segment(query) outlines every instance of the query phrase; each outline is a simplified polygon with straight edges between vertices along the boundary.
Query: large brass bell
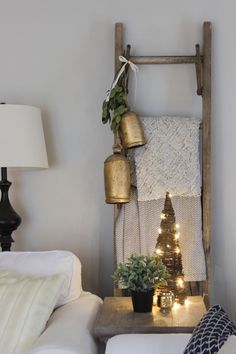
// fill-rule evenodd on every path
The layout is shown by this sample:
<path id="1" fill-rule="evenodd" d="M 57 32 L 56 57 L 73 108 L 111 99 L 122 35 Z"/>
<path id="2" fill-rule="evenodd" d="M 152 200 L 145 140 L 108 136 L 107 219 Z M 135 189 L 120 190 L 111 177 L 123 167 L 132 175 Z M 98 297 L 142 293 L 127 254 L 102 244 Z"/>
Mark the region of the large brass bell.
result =
<path id="1" fill-rule="evenodd" d="M 126 148 L 132 148 L 137 146 L 141 146 L 146 144 L 146 141 L 142 125 L 138 116 L 135 112 L 129 111 L 122 116 L 122 118 L 120 124 L 120 129 L 123 146 Z"/>
<path id="2" fill-rule="evenodd" d="M 130 200 L 131 178 L 131 170 L 129 161 L 126 157 L 119 153 L 115 153 L 110 156 L 105 160 L 104 165 L 104 175 L 105 187 L 106 203 L 112 204 L 123 203 L 128 203 Z"/>

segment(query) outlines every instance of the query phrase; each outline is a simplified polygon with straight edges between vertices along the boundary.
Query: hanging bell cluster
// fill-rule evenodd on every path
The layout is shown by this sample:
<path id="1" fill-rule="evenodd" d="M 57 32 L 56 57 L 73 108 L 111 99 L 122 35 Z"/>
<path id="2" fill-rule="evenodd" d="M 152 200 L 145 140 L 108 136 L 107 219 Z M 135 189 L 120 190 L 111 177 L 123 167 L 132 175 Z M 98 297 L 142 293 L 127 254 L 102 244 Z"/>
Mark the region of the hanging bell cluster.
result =
<path id="1" fill-rule="evenodd" d="M 104 123 L 110 122 L 113 131 L 117 136 L 114 153 L 105 160 L 104 165 L 105 192 L 106 196 L 106 203 L 118 204 L 119 203 L 127 203 L 130 201 L 131 181 L 131 169 L 129 160 L 126 157 L 125 150 L 128 149 L 144 145 L 146 142 L 141 122 L 137 114 L 131 111 L 127 111 L 128 79 L 129 66 L 136 73 L 138 69 L 136 65 L 129 60 L 130 56 L 130 47 L 128 44 L 125 55 L 118 58 L 122 63 L 120 69 L 117 73 L 107 97 L 103 104 L 103 113 L 102 118 Z"/>
<path id="2" fill-rule="evenodd" d="M 131 171 L 130 162 L 122 152 L 122 148 L 120 145 L 116 145 L 113 154 L 106 159 L 104 163 L 104 173 L 105 189 L 106 203 L 112 204 L 127 203 L 130 201 L 131 182 Z M 142 126 L 138 116 L 136 113 L 130 111 L 125 113 L 122 117 L 120 125 L 120 132 L 122 143 L 125 149 L 132 148 L 144 145 L 146 142 L 144 135 Z"/>

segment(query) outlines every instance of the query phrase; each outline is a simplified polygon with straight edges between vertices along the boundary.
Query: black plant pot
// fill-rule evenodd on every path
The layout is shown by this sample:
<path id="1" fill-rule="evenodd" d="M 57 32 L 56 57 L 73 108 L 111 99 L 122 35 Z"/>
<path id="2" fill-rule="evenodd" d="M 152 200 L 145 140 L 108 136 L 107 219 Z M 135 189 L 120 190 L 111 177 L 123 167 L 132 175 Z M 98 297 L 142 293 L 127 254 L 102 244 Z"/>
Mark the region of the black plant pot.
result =
<path id="1" fill-rule="evenodd" d="M 151 312 L 152 311 L 153 301 L 154 289 L 151 289 L 147 291 L 131 291 L 131 294 L 134 312 L 143 313 Z"/>

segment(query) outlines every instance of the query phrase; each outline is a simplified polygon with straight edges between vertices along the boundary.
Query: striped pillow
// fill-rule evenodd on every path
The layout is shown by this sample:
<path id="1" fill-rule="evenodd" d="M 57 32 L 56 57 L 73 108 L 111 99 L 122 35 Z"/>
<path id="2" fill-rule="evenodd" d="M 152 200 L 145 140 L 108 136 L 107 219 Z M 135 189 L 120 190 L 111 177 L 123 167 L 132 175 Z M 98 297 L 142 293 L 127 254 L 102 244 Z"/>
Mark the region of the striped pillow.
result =
<path id="1" fill-rule="evenodd" d="M 215 305 L 205 314 L 197 326 L 194 330 L 191 338 L 183 354 L 214 354 L 218 353 L 220 349 L 227 340 L 230 335 L 236 334 L 236 326 L 232 323 L 223 309 L 220 305 Z"/>
<path id="2" fill-rule="evenodd" d="M 27 353 L 29 349 L 44 329 L 59 296 L 65 280 L 64 275 L 58 274 L 46 277 L 16 274 L 0 268 L 0 353 L 11 354 L 23 354 Z"/>

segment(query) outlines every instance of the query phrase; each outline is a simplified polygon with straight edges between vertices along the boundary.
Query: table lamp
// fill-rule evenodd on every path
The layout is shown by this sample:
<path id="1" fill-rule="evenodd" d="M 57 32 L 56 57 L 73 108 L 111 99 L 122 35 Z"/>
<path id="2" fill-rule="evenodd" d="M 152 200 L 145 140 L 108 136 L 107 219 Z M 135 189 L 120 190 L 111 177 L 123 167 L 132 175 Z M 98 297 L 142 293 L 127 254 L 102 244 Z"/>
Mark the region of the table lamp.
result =
<path id="1" fill-rule="evenodd" d="M 1 192 L 0 211 L 0 242 L 2 251 L 10 251 L 12 242 L 14 241 L 11 235 L 13 231 L 17 229 L 21 222 L 21 218 L 12 207 L 9 200 L 8 193 L 11 183 L 7 179 L 7 168 L 48 168 L 48 163 L 45 142 L 42 123 L 40 110 L 35 107 L 22 105 L 0 104 L 0 157 L 1 175 L 0 188 Z"/>

